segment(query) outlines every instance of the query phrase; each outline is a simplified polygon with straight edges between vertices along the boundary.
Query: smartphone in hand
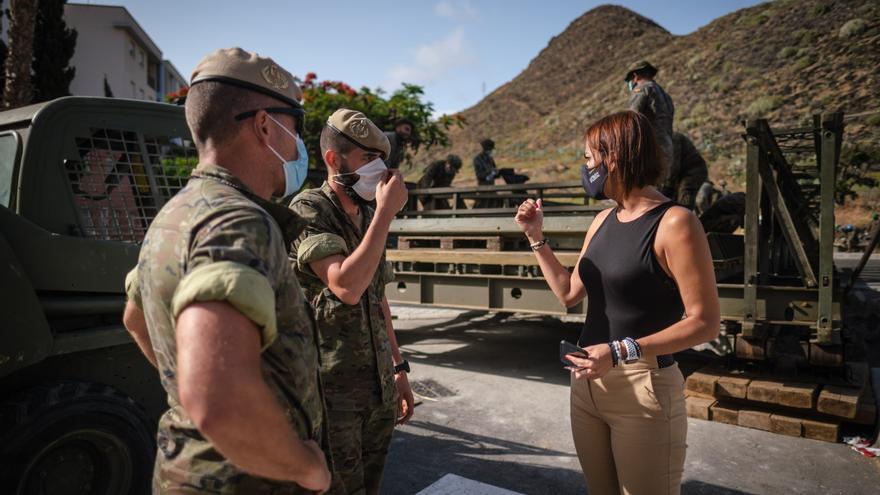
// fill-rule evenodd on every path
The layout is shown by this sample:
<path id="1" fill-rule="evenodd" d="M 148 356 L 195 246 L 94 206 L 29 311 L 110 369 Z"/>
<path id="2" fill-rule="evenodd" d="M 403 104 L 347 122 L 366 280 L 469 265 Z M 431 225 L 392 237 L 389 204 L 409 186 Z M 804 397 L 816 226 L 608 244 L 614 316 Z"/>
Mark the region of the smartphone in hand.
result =
<path id="1" fill-rule="evenodd" d="M 559 353 L 559 358 L 562 363 L 567 366 L 573 366 L 573 363 L 566 358 L 566 355 L 571 354 L 577 355 L 578 357 L 587 358 L 588 356 L 585 350 L 569 342 L 563 340 L 560 342 Z"/>

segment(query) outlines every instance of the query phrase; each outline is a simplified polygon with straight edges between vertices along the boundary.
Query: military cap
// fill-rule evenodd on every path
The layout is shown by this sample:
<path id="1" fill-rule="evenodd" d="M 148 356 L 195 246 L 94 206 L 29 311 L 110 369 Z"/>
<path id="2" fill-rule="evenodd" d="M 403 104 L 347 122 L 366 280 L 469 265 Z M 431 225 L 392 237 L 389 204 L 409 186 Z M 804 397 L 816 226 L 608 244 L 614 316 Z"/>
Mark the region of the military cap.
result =
<path id="1" fill-rule="evenodd" d="M 363 150 L 378 153 L 385 159 L 390 155 L 391 147 L 388 137 L 370 120 L 361 112 L 342 108 L 333 113 L 327 120 L 326 125 L 347 140 Z"/>
<path id="2" fill-rule="evenodd" d="M 481 147 L 484 149 L 494 149 L 495 145 L 494 141 L 490 139 L 485 139 L 480 142 Z"/>
<path id="3" fill-rule="evenodd" d="M 446 162 L 456 169 L 460 169 L 461 165 L 462 167 L 462 162 L 461 158 L 457 155 L 453 154 L 449 154 L 446 158 Z"/>
<path id="4" fill-rule="evenodd" d="M 301 108 L 302 91 L 290 73 L 278 65 L 270 58 L 261 56 L 254 52 L 249 52 L 237 47 L 217 50 L 203 58 L 192 73 L 190 86 L 206 81 L 214 81 L 233 85 L 270 96 L 297 108 Z"/>
<path id="5" fill-rule="evenodd" d="M 625 81 L 629 81 L 632 77 L 634 72 L 645 71 L 649 73 L 650 77 L 653 77 L 659 70 L 646 60 L 640 60 L 630 65 L 626 72 Z"/>

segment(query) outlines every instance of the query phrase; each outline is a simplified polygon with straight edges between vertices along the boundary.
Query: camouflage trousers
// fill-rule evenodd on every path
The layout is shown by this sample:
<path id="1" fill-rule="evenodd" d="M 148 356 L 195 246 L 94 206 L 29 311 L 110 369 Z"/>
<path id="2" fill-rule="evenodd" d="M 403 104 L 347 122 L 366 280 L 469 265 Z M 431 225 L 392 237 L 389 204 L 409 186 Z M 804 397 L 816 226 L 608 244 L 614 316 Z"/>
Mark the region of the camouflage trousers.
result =
<path id="1" fill-rule="evenodd" d="M 339 411 L 329 410 L 328 414 L 331 448 L 334 466 L 333 481 L 328 494 L 334 495 L 345 494 L 366 494 L 373 495 L 379 493 L 386 459 L 398 414 L 398 406 L 395 401 L 378 407 L 362 411 Z"/>

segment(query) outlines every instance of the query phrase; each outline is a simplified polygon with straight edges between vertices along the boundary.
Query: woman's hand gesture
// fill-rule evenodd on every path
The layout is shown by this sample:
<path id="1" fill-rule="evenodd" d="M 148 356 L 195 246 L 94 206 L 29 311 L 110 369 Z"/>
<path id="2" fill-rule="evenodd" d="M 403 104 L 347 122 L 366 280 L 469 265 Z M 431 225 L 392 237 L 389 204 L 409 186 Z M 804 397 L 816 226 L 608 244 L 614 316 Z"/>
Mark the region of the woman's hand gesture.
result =
<path id="1" fill-rule="evenodd" d="M 542 199 L 536 201 L 531 199 L 526 199 L 518 208 L 515 220 L 530 242 L 536 242 L 543 239 L 543 235 L 542 231 L 543 225 L 543 220 Z"/>

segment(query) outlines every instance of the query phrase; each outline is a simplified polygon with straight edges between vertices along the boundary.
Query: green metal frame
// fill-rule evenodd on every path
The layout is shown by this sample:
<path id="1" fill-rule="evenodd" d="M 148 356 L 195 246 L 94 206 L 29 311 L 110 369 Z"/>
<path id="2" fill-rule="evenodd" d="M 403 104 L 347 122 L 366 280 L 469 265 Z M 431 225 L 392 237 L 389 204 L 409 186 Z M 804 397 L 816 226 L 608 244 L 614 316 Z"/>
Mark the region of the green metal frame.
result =
<path id="1" fill-rule="evenodd" d="M 765 119 L 746 122 L 746 203 L 742 258 L 714 257 L 716 273 L 731 275 L 742 266 L 742 284 L 718 284 L 723 320 L 740 324 L 744 338 L 764 338 L 771 327 L 792 327 L 808 333 L 815 344 L 839 344 L 841 312 L 833 262 L 834 188 L 843 129 L 842 113 L 816 117 L 815 126 L 774 131 Z M 396 280 L 387 287 L 389 299 L 396 302 L 475 309 L 511 311 L 561 315 L 583 315 L 587 306 L 563 308 L 549 290 L 536 262 L 500 256 L 496 259 L 523 265 L 501 265 L 490 255 L 474 255 L 457 251 L 461 260 L 426 261 L 424 252 L 399 250 L 393 252 Z M 513 208 L 454 210 L 455 200 L 449 210 L 406 210 L 392 225 L 392 236 L 500 236 L 508 240 L 522 236 L 512 219 Z M 568 265 L 583 243 L 584 232 L 601 205 L 545 206 L 545 231 L 557 253 L 567 253 Z M 433 198 L 534 197 L 583 197 L 579 181 L 564 183 L 410 190 L 410 195 Z M 803 159 L 815 154 L 815 161 Z"/>

